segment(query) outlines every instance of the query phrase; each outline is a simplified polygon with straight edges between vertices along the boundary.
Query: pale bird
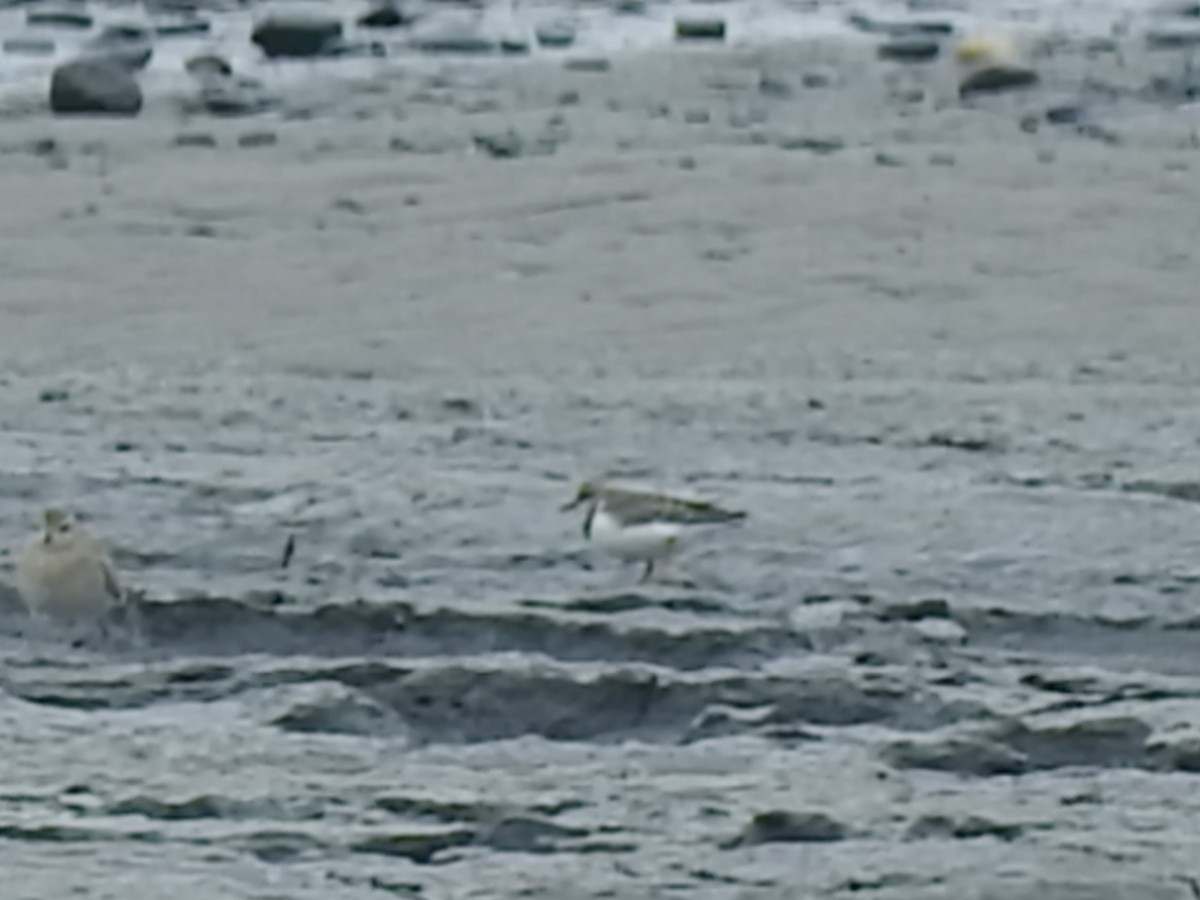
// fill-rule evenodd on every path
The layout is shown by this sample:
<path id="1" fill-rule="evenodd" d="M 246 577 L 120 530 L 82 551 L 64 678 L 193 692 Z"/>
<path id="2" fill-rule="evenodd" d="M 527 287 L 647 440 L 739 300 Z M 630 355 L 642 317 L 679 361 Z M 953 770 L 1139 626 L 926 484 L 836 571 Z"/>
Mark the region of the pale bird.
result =
<path id="1" fill-rule="evenodd" d="M 101 544 L 84 529 L 72 514 L 52 507 L 44 512 L 41 531 L 26 544 L 19 556 L 16 568 L 18 592 L 32 615 L 66 625 L 93 625 L 125 601 L 112 560 Z"/>
<path id="2" fill-rule="evenodd" d="M 573 500 L 562 507 L 564 512 L 582 506 L 587 508 L 583 528 L 584 537 L 614 556 L 628 562 L 643 562 L 645 567 L 640 582 L 648 581 L 657 563 L 664 561 L 680 549 L 688 533 L 698 527 L 734 522 L 746 518 L 746 512 L 723 509 L 709 502 L 678 498 L 660 494 L 605 487 L 590 481 L 582 484 Z"/>

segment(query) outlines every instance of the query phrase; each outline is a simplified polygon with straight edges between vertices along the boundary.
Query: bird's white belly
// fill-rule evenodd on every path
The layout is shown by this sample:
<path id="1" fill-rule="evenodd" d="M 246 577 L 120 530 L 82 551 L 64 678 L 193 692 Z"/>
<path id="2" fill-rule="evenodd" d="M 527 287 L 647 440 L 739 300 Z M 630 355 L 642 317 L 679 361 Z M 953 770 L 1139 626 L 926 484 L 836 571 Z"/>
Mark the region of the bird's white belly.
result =
<path id="1" fill-rule="evenodd" d="M 639 560 L 643 561 L 664 559 L 679 549 L 683 532 L 682 526 L 669 522 L 656 522 L 627 526 L 622 525 L 602 510 L 598 510 L 594 516 L 591 529 L 592 540 L 610 554 L 628 561 Z"/>
<path id="2" fill-rule="evenodd" d="M 69 569 L 51 574 L 44 571 L 33 573 L 20 573 L 24 577 L 19 577 L 19 591 L 32 613 L 63 624 L 84 623 L 101 618 L 116 604 L 108 594 L 101 574 Z"/>

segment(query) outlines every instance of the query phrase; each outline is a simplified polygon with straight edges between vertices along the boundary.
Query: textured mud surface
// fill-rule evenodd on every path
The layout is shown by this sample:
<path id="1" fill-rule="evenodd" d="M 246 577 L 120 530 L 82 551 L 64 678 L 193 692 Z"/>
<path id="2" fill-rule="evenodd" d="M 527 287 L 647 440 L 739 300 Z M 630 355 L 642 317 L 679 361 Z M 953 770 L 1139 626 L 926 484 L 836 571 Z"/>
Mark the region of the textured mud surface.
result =
<path id="1" fill-rule="evenodd" d="M 21 125 L 0 157 L 4 282 L 0 306 L 0 537 L 13 549 L 48 501 L 76 504 L 112 542 L 125 579 L 142 594 L 143 642 L 84 645 L 31 628 L 11 591 L 11 549 L 0 572 L 0 861 L 6 899 L 542 897 L 1187 899 L 1196 895 L 1200 685 L 1195 265 L 1197 210 L 1191 113 L 1138 98 L 1152 75 L 1180 61 L 1061 59 L 1037 92 L 963 108 L 931 74 L 918 108 L 889 100 L 888 69 L 810 48 L 649 61 L 545 84 L 528 74 L 438 89 L 499 99 L 518 132 L 559 111 L 574 136 L 550 156 L 499 159 L 460 151 L 480 125 L 470 114 L 414 110 L 402 130 L 441 149 L 395 153 L 395 126 L 349 119 L 279 125 L 272 143 L 238 147 L 236 126 L 213 127 L 213 148 L 178 147 L 169 123 Z M 751 511 L 745 523 L 697 544 L 655 586 L 586 550 L 577 518 L 557 513 L 579 479 L 603 470 L 637 485 L 685 490 Z M 1075 96 L 1105 130 L 1021 125 Z M 827 93 L 763 96 L 761 74 L 793 83 L 815 65 L 832 78 Z M 406 101 L 407 84 L 356 98 L 378 110 Z M 1083 90 L 1084 73 L 1116 85 L 1102 103 Z"/>

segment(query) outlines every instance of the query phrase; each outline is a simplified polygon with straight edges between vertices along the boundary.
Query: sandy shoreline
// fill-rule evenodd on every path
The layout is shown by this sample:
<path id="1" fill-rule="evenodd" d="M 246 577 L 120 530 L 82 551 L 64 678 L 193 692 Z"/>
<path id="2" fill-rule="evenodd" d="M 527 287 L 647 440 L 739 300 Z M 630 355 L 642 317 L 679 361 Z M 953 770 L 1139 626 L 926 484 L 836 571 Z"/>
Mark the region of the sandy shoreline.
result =
<path id="1" fill-rule="evenodd" d="M 786 897 L 1189 898 L 1194 880 L 1197 538 L 1194 272 L 1196 109 L 1144 99 L 1155 74 L 1182 72 L 1183 54 L 1061 52 L 1039 63 L 1039 89 L 960 104 L 950 67 L 902 68 L 879 64 L 869 46 L 821 43 L 616 59 L 601 73 L 543 65 L 378 79 L 306 100 L 319 113 L 306 120 L 180 120 L 160 108 L 133 122 L 10 121 L 0 144 L 0 361 L 0 538 L 13 547 L 42 503 L 70 498 L 112 538 L 128 581 L 148 594 L 148 649 L 75 652 L 52 640 L 24 640 L 25 620 L 4 591 L 0 866 L 18 880 L 13 900 L 58 897 L 294 897 Z M 720 498 L 752 511 L 744 530 L 699 548 L 680 565 L 691 585 L 632 590 L 633 576 L 585 553 L 575 520 L 555 513 L 578 477 L 600 471 Z M 277 556 L 287 533 L 299 536 L 294 568 L 280 573 Z M 1056 126 L 1045 113 L 1075 104 L 1079 114 Z"/>

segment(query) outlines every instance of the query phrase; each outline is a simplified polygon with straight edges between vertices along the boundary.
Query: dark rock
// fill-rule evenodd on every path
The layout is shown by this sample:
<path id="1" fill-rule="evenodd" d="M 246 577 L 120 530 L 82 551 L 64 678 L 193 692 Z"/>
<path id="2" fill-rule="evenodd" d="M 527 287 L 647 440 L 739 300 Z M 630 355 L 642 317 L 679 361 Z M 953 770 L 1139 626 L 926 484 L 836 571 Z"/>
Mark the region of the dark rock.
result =
<path id="1" fill-rule="evenodd" d="M 564 70 L 585 73 L 601 73 L 609 71 L 611 67 L 611 61 L 604 57 L 579 57 L 564 61 Z"/>
<path id="2" fill-rule="evenodd" d="M 626 15 L 642 15 L 646 13 L 648 6 L 646 0 L 616 0 L 613 9 L 617 14 Z"/>
<path id="3" fill-rule="evenodd" d="M 498 43 L 485 35 L 477 28 L 470 23 L 454 23 L 429 31 L 414 38 L 413 45 L 417 50 L 427 53 L 481 55 L 495 53 L 498 49 Z"/>
<path id="4" fill-rule="evenodd" d="M 757 814 L 743 832 L 737 837 L 723 846 L 727 849 L 770 843 L 797 842 L 831 842 L 843 840 L 849 835 L 844 825 L 822 812 L 790 812 L 777 810 Z"/>
<path id="5" fill-rule="evenodd" d="M 941 598 L 925 598 L 913 601 L 904 601 L 886 605 L 879 611 L 879 618 L 885 621 L 916 621 L 927 618 L 937 618 L 946 619 L 950 617 L 950 608 L 948 602 Z"/>
<path id="6" fill-rule="evenodd" d="M 1149 761 L 1154 768 L 1169 771 L 1177 771 L 1195 773 L 1200 772 L 1200 735 L 1195 730 L 1189 729 L 1174 733 L 1166 733 L 1152 736 L 1146 743 L 1146 749 Z"/>
<path id="7" fill-rule="evenodd" d="M 332 18 L 319 16 L 273 15 L 262 20 L 253 29 L 251 41 L 258 46 L 268 58 L 306 58 L 325 55 L 341 40 L 343 31 L 341 22 Z"/>
<path id="8" fill-rule="evenodd" d="M 791 96 L 793 92 L 790 84 L 783 80 L 765 73 L 761 73 L 759 79 L 758 86 L 758 90 L 761 95 L 772 98 L 783 99 Z"/>
<path id="9" fill-rule="evenodd" d="M 968 839 L 988 836 L 1010 841 L 1020 836 L 1024 830 L 1023 826 L 1017 824 L 996 822 L 976 815 L 970 815 L 960 819 L 956 819 L 948 816 L 934 814 L 922 816 L 911 824 L 906 833 L 907 838 L 913 840 L 936 838 Z"/>
<path id="10" fill-rule="evenodd" d="M 895 37 L 919 35 L 952 35 L 955 30 L 952 23 L 936 20 L 914 20 L 898 22 L 887 22 L 875 19 L 856 11 L 847 16 L 848 23 L 859 30 L 867 33 L 889 35 Z"/>
<path id="11" fill-rule="evenodd" d="M 239 147 L 246 148 L 255 148 L 273 146 L 278 143 L 278 137 L 274 132 L 264 131 L 259 132 L 250 132 L 240 135 L 237 142 Z"/>
<path id="12" fill-rule="evenodd" d="M 355 852 L 407 858 L 417 863 L 429 863 L 438 852 L 471 843 L 476 835 L 473 829 L 459 826 L 440 826 L 401 833 L 375 835 L 362 839 L 351 845 L 350 849 Z"/>
<path id="13" fill-rule="evenodd" d="M 1070 102 L 1052 106 L 1045 110 L 1045 119 L 1052 124 L 1078 124 L 1086 115 L 1085 109 L 1080 105 Z"/>
<path id="14" fill-rule="evenodd" d="M 194 36 L 200 34 L 208 34 L 211 30 L 211 24 L 207 19 L 190 18 L 177 22 L 160 23 L 154 26 L 154 34 L 160 37 Z"/>
<path id="15" fill-rule="evenodd" d="M 1157 49 L 1168 50 L 1190 48 L 1200 45 L 1200 27 L 1192 25 L 1182 25 L 1163 27 L 1150 30 L 1146 33 L 1145 38 L 1147 45 L 1150 49 Z"/>
<path id="16" fill-rule="evenodd" d="M 937 58 L 940 53 L 941 45 L 938 41 L 932 39 L 919 37 L 905 37 L 886 41 L 877 48 L 877 55 L 882 59 L 906 63 L 931 61 Z"/>
<path id="17" fill-rule="evenodd" d="M 149 32 L 139 26 L 133 25 L 112 25 L 104 28 L 101 33 L 84 45 L 84 53 L 89 57 L 107 59 L 130 70 L 138 70 L 146 67 L 153 54 L 152 40 Z"/>
<path id="18" fill-rule="evenodd" d="M 191 57 L 185 63 L 184 70 L 194 77 L 202 79 L 228 78 L 234 74 L 231 64 L 224 58 L 215 54 L 207 53 Z"/>
<path id="19" fill-rule="evenodd" d="M 143 100 L 141 89 L 128 68 L 103 58 L 89 59 L 85 58 L 66 62 L 58 66 L 52 74 L 50 88 L 50 104 L 52 111 L 58 114 L 92 114 L 134 116 L 141 111 Z"/>
<path id="20" fill-rule="evenodd" d="M 205 133 L 182 133 L 177 135 L 174 141 L 175 146 L 182 147 L 191 147 L 211 149 L 217 147 L 217 141 L 213 135 Z"/>
<path id="21" fill-rule="evenodd" d="M 836 82 L 836 75 L 830 70 L 825 70 L 815 69 L 804 73 L 801 78 L 801 82 L 804 87 L 810 89 L 827 88 Z"/>
<path id="22" fill-rule="evenodd" d="M 677 40 L 710 40 L 723 41 L 726 36 L 726 24 L 723 19 L 715 18 L 680 18 L 675 21 L 675 36 Z"/>
<path id="23" fill-rule="evenodd" d="M 564 48 L 572 46 L 576 39 L 576 33 L 573 27 L 561 24 L 559 25 L 549 25 L 540 27 L 535 30 L 535 37 L 539 46 L 551 48 Z"/>
<path id="24" fill-rule="evenodd" d="M 503 53 L 510 55 L 519 55 L 528 54 L 531 50 L 531 46 L 528 41 L 517 37 L 505 37 L 500 42 L 500 48 Z"/>
<path id="25" fill-rule="evenodd" d="M 297 688 L 285 701 L 285 708 L 269 719 L 275 727 L 288 732 L 374 735 L 396 731 L 397 722 L 393 713 L 353 689 L 337 683 L 316 683 Z"/>
<path id="26" fill-rule="evenodd" d="M 54 41 L 28 38 L 11 38 L 3 41 L 2 48 L 5 54 L 12 55 L 41 57 L 46 56 L 51 56 L 57 51 Z"/>
<path id="27" fill-rule="evenodd" d="M 970 736 L 951 736 L 944 738 L 933 737 L 914 740 L 906 739 L 893 742 L 883 753 L 885 760 L 896 768 L 925 769 L 977 776 L 1014 775 L 1029 771 L 1029 761 L 1025 755 L 1000 743 Z"/>
<path id="28" fill-rule="evenodd" d="M 1035 71 L 1018 65 L 996 65 L 983 68 L 966 75 L 960 83 L 959 94 L 963 98 L 976 94 L 993 93 L 1029 87 L 1038 83 L 1039 77 Z"/>
<path id="29" fill-rule="evenodd" d="M 503 131 L 477 133 L 472 137 L 476 147 L 494 158 L 501 159 L 508 159 L 531 155 L 545 155 L 554 152 L 558 143 L 553 137 L 545 136 L 533 141 L 527 141 L 516 131 L 511 129 Z"/>
<path id="30" fill-rule="evenodd" d="M 62 8 L 58 9 L 31 9 L 26 12 L 26 23 L 31 26 L 64 28 L 84 30 L 89 29 L 94 25 L 94 18 L 85 11 L 71 8 Z"/>
<path id="31" fill-rule="evenodd" d="M 1191 0 L 1176 0 L 1176 2 L 1167 3 L 1157 7 L 1155 11 L 1158 15 L 1175 16 L 1186 18 L 1200 18 L 1200 4 Z"/>
<path id="32" fill-rule="evenodd" d="M 253 115 L 266 111 L 276 105 L 275 101 L 265 93 L 257 83 L 249 80 L 221 79 L 203 83 L 198 98 L 200 109 L 215 116 L 232 117 Z"/>
<path id="33" fill-rule="evenodd" d="M 802 150 L 812 152 L 821 155 L 828 155 L 844 149 L 845 143 L 842 139 L 834 137 L 827 138 L 798 136 L 800 137 L 783 137 L 776 143 L 781 149 L 790 150 Z"/>
<path id="34" fill-rule="evenodd" d="M 410 26 L 417 20 L 417 16 L 403 9 L 391 2 L 384 2 L 370 9 L 359 17 L 357 22 L 361 27 L 370 28 L 396 28 Z"/>
<path id="35" fill-rule="evenodd" d="M 1056 768 L 1070 766 L 1096 766 L 1110 768 L 1140 766 L 1146 763 L 1146 741 L 1152 730 L 1145 722 L 1130 716 L 1089 716 L 1074 721 L 1032 726 L 1017 722 L 1008 723 L 1001 736 L 1004 742 L 1024 754 L 1036 768 Z"/>

